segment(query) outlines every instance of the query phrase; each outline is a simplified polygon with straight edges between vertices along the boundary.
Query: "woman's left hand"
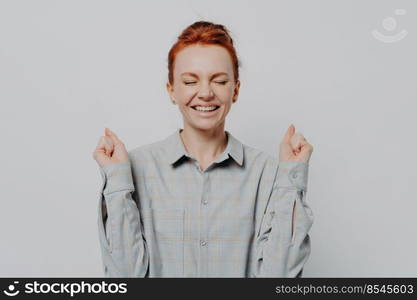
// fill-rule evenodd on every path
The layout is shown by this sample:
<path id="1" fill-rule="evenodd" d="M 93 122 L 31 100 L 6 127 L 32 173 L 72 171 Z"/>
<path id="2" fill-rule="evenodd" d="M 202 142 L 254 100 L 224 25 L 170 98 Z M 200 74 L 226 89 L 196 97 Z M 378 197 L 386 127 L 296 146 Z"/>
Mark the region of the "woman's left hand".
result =
<path id="1" fill-rule="evenodd" d="M 295 161 L 304 162 L 308 163 L 310 158 L 313 151 L 313 146 L 307 142 L 303 135 L 299 132 L 295 133 L 295 128 L 293 124 L 291 124 L 288 129 L 283 139 L 280 144 L 279 161 Z"/>

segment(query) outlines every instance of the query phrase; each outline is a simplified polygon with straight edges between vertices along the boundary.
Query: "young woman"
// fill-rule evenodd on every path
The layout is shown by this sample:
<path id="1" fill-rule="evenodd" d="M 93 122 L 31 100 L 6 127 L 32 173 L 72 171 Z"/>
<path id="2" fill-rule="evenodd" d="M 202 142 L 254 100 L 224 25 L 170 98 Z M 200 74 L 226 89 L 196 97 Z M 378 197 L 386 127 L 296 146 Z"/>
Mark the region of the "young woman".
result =
<path id="1" fill-rule="evenodd" d="M 309 161 L 313 148 L 300 133 L 296 133 L 293 124 L 289 127 L 280 145 L 279 160 L 259 150 L 243 144 L 225 129 L 226 116 L 238 98 L 240 84 L 237 55 L 228 31 L 223 25 L 200 21 L 186 27 L 168 54 L 168 80 L 166 88 L 173 104 L 178 105 L 183 118 L 183 128 L 179 128 L 165 139 L 127 151 L 122 141 L 109 129 L 105 128 L 105 136 L 101 137 L 93 156 L 98 163 L 103 180 L 99 208 L 98 226 L 105 276 L 112 277 L 300 277 L 311 250 L 308 232 L 313 222 L 312 211 L 305 201 Z"/>

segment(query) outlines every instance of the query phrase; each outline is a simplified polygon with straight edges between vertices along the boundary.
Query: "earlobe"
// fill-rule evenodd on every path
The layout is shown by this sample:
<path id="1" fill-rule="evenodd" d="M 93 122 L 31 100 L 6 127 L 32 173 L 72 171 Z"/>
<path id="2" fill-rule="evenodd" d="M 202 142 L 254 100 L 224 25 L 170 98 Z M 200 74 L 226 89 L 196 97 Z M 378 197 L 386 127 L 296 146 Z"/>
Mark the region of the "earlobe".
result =
<path id="1" fill-rule="evenodd" d="M 172 95 L 172 86 L 168 83 L 167 82 L 166 87 L 167 91 L 171 98 L 171 102 L 175 105 L 175 99 Z"/>

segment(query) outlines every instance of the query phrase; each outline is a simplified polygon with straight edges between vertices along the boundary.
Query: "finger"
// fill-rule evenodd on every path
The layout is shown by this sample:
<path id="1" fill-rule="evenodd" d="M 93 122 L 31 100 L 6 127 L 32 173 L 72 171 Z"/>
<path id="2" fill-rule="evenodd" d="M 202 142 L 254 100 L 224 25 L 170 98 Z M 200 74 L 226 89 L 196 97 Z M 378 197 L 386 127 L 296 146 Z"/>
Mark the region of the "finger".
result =
<path id="1" fill-rule="evenodd" d="M 115 133 L 110 130 L 109 128 L 105 128 L 105 133 L 107 137 L 110 137 L 113 141 L 115 145 L 119 144 L 123 143 L 122 142 Z"/>
<path id="2" fill-rule="evenodd" d="M 300 146 L 301 148 L 306 146 L 310 144 L 304 139 L 301 139 L 300 142 Z"/>
<path id="3" fill-rule="evenodd" d="M 96 147 L 93 153 L 94 153 L 94 157 L 96 153 L 105 153 L 105 145 L 103 137 L 100 137 Z"/>
<path id="4" fill-rule="evenodd" d="M 106 140 L 104 136 L 101 136 L 98 143 L 96 147 L 96 151 L 99 150 L 105 150 L 106 144 L 107 144 Z"/>
<path id="5" fill-rule="evenodd" d="M 290 143 L 291 142 L 291 138 L 292 138 L 295 132 L 295 128 L 293 124 L 291 124 L 288 128 L 284 136 L 284 140 L 286 143 Z"/>
<path id="6" fill-rule="evenodd" d="M 114 150 L 114 143 L 112 139 L 106 136 L 104 136 L 104 141 L 106 152 L 109 156 Z"/>
<path id="7" fill-rule="evenodd" d="M 300 150 L 296 153 L 298 154 L 302 152 L 311 154 L 313 151 L 313 146 L 306 141 L 307 140 L 302 139 L 300 143 Z"/>
<path id="8" fill-rule="evenodd" d="M 293 135 L 291 139 L 290 143 L 293 149 L 294 150 L 298 150 L 300 148 L 301 144 L 302 137 L 300 133 L 297 133 Z"/>
<path id="9" fill-rule="evenodd" d="M 300 138 L 300 140 L 302 140 L 306 141 L 306 139 L 302 133 L 300 132 L 298 132 L 298 134 Z"/>
<path id="10" fill-rule="evenodd" d="M 100 137 L 100 138 L 93 155 L 95 157 L 100 154 L 108 155 L 107 154 L 108 150 L 107 149 L 109 148 L 106 141 L 104 136 Z"/>
<path id="11" fill-rule="evenodd" d="M 305 149 L 310 152 L 313 152 L 313 147 L 310 143 L 307 142 L 301 146 L 303 147 L 301 148 Z"/>
<path id="12" fill-rule="evenodd" d="M 310 145 L 306 139 L 301 132 L 300 134 L 299 132 L 300 142 L 300 146 L 302 147 Z"/>

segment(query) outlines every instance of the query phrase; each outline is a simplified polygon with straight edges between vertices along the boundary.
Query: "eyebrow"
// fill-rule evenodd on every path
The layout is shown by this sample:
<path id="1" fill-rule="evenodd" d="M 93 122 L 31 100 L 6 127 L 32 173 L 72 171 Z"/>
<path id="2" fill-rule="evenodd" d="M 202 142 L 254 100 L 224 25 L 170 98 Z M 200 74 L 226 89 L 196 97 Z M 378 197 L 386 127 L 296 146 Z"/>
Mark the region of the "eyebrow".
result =
<path id="1" fill-rule="evenodd" d="M 229 75 L 225 72 L 216 72 L 218 73 L 214 73 L 211 77 L 210 79 L 211 79 L 218 76 L 223 75 Z M 185 75 L 189 75 L 195 77 L 199 78 L 198 77 L 198 75 L 194 73 L 190 72 L 183 72 L 185 73 L 181 73 L 181 76 Z"/>

